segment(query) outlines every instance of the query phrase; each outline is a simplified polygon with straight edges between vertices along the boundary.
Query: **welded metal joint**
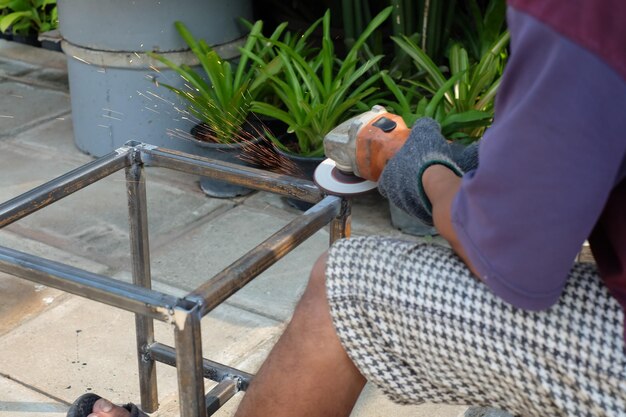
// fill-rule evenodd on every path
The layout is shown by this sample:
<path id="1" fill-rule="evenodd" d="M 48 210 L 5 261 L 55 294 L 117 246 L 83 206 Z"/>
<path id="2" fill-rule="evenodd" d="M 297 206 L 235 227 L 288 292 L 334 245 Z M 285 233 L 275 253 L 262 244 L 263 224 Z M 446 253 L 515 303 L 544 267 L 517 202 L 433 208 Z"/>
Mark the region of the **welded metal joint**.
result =
<path id="1" fill-rule="evenodd" d="M 246 389 L 248 384 L 241 377 L 237 375 L 231 374 L 225 374 L 221 380 L 220 382 L 225 381 L 233 381 L 235 384 L 236 392 L 243 391 Z"/>

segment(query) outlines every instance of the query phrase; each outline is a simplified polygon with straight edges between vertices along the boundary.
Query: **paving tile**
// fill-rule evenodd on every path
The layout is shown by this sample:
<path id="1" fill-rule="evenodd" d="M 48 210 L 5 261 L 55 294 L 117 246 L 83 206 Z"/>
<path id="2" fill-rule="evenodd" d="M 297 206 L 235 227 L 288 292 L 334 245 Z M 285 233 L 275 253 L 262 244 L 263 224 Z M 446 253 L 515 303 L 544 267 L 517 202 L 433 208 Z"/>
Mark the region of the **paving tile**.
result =
<path id="1" fill-rule="evenodd" d="M 226 267 L 288 223 L 290 218 L 284 215 L 281 217 L 244 206 L 239 206 L 208 222 L 200 225 L 194 230 L 159 248 L 152 256 L 154 279 L 187 290 L 192 290 Z M 292 310 L 307 281 L 310 270 L 317 258 L 328 246 L 328 232 L 320 231 L 229 299 L 230 303 L 283 320 L 290 316 Z"/>
<path id="2" fill-rule="evenodd" d="M 129 266 L 128 220 L 124 172 L 118 172 L 9 226 L 9 229 L 20 235 L 30 237 L 79 255 L 94 259 L 113 267 Z M 200 219 L 211 215 L 214 211 L 229 208 L 233 204 L 226 200 L 216 200 L 205 197 L 199 190 L 195 193 L 148 179 L 147 185 L 149 225 L 151 240 L 156 247 L 160 240 L 168 241 L 171 233 L 180 233 Z M 43 152 L 35 154 L 32 150 L 15 147 L 0 148 L 0 201 L 8 200 L 80 165 L 64 162 L 56 155 Z"/>
<path id="3" fill-rule="evenodd" d="M 68 94 L 51 90 L 46 90 L 15 82 L 6 82 L 0 84 L 0 97 L 10 97 L 10 100 L 4 99 L 0 101 L 0 138 L 7 136 L 26 129 L 43 121 L 53 119 L 69 112 L 70 110 L 70 102 Z"/>
<path id="4" fill-rule="evenodd" d="M 467 407 L 465 406 L 456 406 L 440 404 L 433 404 L 427 403 L 419 405 L 399 405 L 386 398 L 382 392 L 372 385 L 368 384 L 358 401 L 351 415 L 353 417 L 386 417 L 390 416 L 397 417 L 462 417 Z"/>
<path id="5" fill-rule="evenodd" d="M 34 47 L 19 43 L 4 40 L 0 40 L 0 55 L 4 59 L 16 62 L 26 63 L 38 66 L 63 70 L 66 70 L 67 66 L 67 60 L 65 55 L 61 53 L 40 48 Z"/>
<path id="6" fill-rule="evenodd" d="M 75 162 L 74 167 L 90 162 L 93 158 L 78 151 L 74 143 L 73 136 L 73 130 L 71 113 L 57 117 L 9 138 L 4 139 L 2 143 L 6 145 L 14 145 L 22 148 L 21 153 L 28 153 L 27 149 L 32 149 L 36 158 L 44 154 L 49 157 L 62 162 Z M 4 170 L 0 167 L 0 172 Z"/>
<path id="7" fill-rule="evenodd" d="M 69 91 L 69 85 L 68 74 L 66 70 L 63 70 L 51 68 L 41 68 L 21 76 L 19 81 L 30 84 L 38 84 L 62 91 Z"/>
<path id="8" fill-rule="evenodd" d="M 61 304 L 5 335 L 0 340 L 0 355 L 8 360 L 0 362 L 0 372 L 55 397 L 70 402 L 83 393 L 89 391 L 98 393 L 118 403 L 130 401 L 137 402 L 139 398 L 135 350 L 134 319 L 132 314 L 118 309 L 77 297 L 71 297 Z M 276 337 L 282 330 L 282 326 L 275 321 L 228 306 L 221 306 L 202 320 L 204 357 L 229 365 L 235 365 L 259 347 Z M 159 364 L 158 371 L 160 399 L 176 392 L 177 386 L 174 368 Z M 173 328 L 169 325 L 157 321 L 155 328 L 157 341 L 173 346 Z"/>
<path id="9" fill-rule="evenodd" d="M 33 318 L 44 311 L 55 306 L 64 299 L 64 293 L 58 290 L 20 278 L 0 272 L 0 336 Z M 23 252 L 59 262 L 95 273 L 105 273 L 107 267 L 92 261 L 78 257 L 61 250 L 43 244 L 39 242 L 18 236 L 4 230 L 0 230 L 0 245 Z"/>
<path id="10" fill-rule="evenodd" d="M 17 61 L 1 59 L 0 57 L 0 76 L 18 76 L 32 71 L 38 67 L 29 64 Z"/>
<path id="11" fill-rule="evenodd" d="M 48 397 L 42 393 L 32 390 L 25 386 L 9 379 L 0 376 L 0 417 L 40 417 L 45 415 L 47 417 L 66 417 L 67 405 L 53 398 Z"/>

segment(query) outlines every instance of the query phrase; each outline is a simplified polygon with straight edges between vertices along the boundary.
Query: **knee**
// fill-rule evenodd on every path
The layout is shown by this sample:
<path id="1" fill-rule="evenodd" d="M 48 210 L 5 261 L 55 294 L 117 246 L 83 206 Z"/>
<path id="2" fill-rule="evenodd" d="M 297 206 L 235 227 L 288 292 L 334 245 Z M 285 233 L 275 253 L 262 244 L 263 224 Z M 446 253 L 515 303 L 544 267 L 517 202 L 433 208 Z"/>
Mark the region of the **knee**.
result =
<path id="1" fill-rule="evenodd" d="M 327 257 L 327 253 L 323 253 L 318 259 L 314 265 L 311 272 L 308 284 L 294 314 L 294 318 L 298 317 L 304 320 L 319 323 L 323 322 L 326 317 L 330 320 L 329 307 L 326 294 L 325 273 Z"/>

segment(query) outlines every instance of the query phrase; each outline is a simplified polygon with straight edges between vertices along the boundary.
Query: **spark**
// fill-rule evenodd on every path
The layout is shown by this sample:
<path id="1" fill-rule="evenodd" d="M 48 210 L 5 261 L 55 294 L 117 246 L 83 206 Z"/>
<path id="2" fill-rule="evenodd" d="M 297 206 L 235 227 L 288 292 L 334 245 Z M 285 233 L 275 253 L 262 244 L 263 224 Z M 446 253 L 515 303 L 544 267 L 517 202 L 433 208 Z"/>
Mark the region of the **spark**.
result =
<path id="1" fill-rule="evenodd" d="M 55 119 L 57 120 L 61 120 L 62 121 L 66 119 L 63 117 L 59 117 Z"/>
<path id="2" fill-rule="evenodd" d="M 102 73 L 106 73 L 106 69 L 104 68 L 100 68 L 102 69 L 97 70 L 97 72 Z"/>
<path id="3" fill-rule="evenodd" d="M 161 71 L 153 65 L 150 65 L 149 68 L 158 73 L 162 72 Z"/>
<path id="4" fill-rule="evenodd" d="M 118 118 L 108 115 L 103 114 L 102 117 L 104 117 L 120 121 L 122 121 L 122 119 Z"/>
<path id="5" fill-rule="evenodd" d="M 137 91 L 138 95 L 142 96 L 151 101 L 153 100 L 149 97 L 145 95 L 139 91 Z"/>
<path id="6" fill-rule="evenodd" d="M 82 62 L 88 65 L 90 65 L 92 64 L 87 61 L 81 58 L 74 55 L 73 58 Z"/>
<path id="7" fill-rule="evenodd" d="M 159 112 L 155 110 L 148 107 L 143 107 L 146 109 L 158 114 L 160 114 Z"/>
<path id="8" fill-rule="evenodd" d="M 11 94 L 11 96 L 18 98 L 24 98 L 24 96 L 19 95 L 15 94 Z"/>
<path id="9" fill-rule="evenodd" d="M 141 59 L 141 56 L 136 52 L 134 52 L 134 54 L 137 58 Z"/>
<path id="10" fill-rule="evenodd" d="M 150 91 L 147 91 L 147 93 L 171 105 L 174 105 L 175 103 L 169 101 L 154 93 Z"/>
<path id="11" fill-rule="evenodd" d="M 7 115 L 0 115 L 0 118 L 9 118 L 13 119 L 14 117 L 15 116 Z"/>
<path id="12" fill-rule="evenodd" d="M 104 128 L 108 128 L 111 126 L 106 125 L 102 125 L 100 124 L 96 126 Z"/>
<path id="13" fill-rule="evenodd" d="M 102 110 L 112 113 L 118 114 L 123 116 L 125 114 L 117 111 L 116 111 L 106 108 L 102 108 Z"/>

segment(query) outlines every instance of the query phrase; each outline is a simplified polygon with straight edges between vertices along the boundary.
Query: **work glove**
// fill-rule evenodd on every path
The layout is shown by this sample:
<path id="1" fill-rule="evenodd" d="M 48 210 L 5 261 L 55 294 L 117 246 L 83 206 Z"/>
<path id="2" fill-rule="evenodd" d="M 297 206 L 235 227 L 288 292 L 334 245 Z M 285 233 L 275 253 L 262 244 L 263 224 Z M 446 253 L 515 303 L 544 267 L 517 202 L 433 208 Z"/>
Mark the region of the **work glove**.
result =
<path id="1" fill-rule="evenodd" d="M 477 167 L 478 163 L 478 157 L 477 144 L 461 148 L 457 145 L 451 146 L 442 135 L 439 124 L 431 118 L 421 118 L 413 126 L 407 140 L 401 149 L 389 160 L 380 177 L 378 186 L 380 193 L 391 201 L 391 203 L 428 225 L 433 226 L 432 207 L 423 187 L 422 176 L 426 169 L 432 165 L 439 164 L 446 166 L 460 177 L 466 172 Z"/>

